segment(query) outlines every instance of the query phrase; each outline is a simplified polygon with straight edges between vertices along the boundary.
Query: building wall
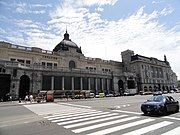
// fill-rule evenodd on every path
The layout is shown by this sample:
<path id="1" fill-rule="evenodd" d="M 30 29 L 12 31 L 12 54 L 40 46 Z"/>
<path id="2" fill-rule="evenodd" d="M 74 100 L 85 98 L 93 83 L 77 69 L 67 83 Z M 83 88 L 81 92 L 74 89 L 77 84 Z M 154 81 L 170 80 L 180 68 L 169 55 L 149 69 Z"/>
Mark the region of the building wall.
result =
<path id="1" fill-rule="evenodd" d="M 165 91 L 169 91 L 174 88 L 174 83 L 177 82 L 177 77 L 175 73 L 172 70 L 169 63 L 166 58 L 164 61 L 159 60 L 155 58 L 151 58 L 143 56 L 137 55 L 136 55 L 132 57 L 132 61 L 130 62 L 131 66 L 132 72 L 136 73 L 137 77 L 138 90 L 141 91 L 160 91 L 158 90 Z"/>
<path id="2" fill-rule="evenodd" d="M 23 91 L 29 93 L 37 94 L 39 90 L 68 90 L 66 89 L 74 90 L 78 89 L 83 90 L 87 88 L 86 90 L 90 90 L 96 94 L 100 92 L 104 92 L 107 94 L 112 93 L 117 95 L 123 93 L 129 87 L 128 82 L 133 80 L 135 83 L 134 89 L 138 88 L 139 91 L 144 90 L 145 86 L 149 88 L 159 84 L 164 85 L 169 87 L 173 85 L 176 80 L 176 76 L 169 65 L 165 62 L 150 58 L 142 56 L 136 56 L 133 51 L 129 50 L 125 51 L 121 53 L 122 57 L 122 62 L 108 60 L 104 60 L 97 58 L 92 58 L 86 57 L 81 53 L 77 53 L 75 48 L 69 48 L 69 51 L 62 51 L 54 52 L 35 47 L 28 47 L 16 45 L 4 42 L 0 42 L 0 68 L 4 68 L 7 70 L 2 74 L 8 74 L 11 76 L 10 93 L 17 98 L 21 95 L 23 97 Z M 158 69 L 154 76 L 153 72 L 152 67 Z M 23 83 L 26 85 L 24 87 Z"/>
<path id="3" fill-rule="evenodd" d="M 123 68 L 123 64 L 120 62 L 103 60 L 98 58 L 90 58 L 86 57 L 82 54 L 78 54 L 71 47 L 69 52 L 53 52 L 33 47 L 33 48 L 16 45 L 11 44 L 3 42 L 0 42 L 0 51 L 4 53 L 0 53 L 1 62 L 2 66 L 5 66 L 7 70 L 5 74 L 11 74 L 16 71 L 15 76 L 11 75 L 11 86 L 10 93 L 16 97 L 18 97 L 20 92 L 23 87 L 21 83 L 23 77 L 28 79 L 30 83 L 28 87 L 28 93 L 36 93 L 40 90 L 44 90 L 43 83 L 43 79 L 46 75 L 50 77 L 49 81 L 48 89 L 54 89 L 59 86 L 53 83 L 57 83 L 57 78 L 61 78 L 59 83 L 61 83 L 61 89 L 64 90 L 65 88 L 66 77 L 69 77 L 71 82 L 70 83 L 71 87 L 68 87 L 73 90 L 77 88 L 83 89 L 83 85 L 82 80 L 88 79 L 88 90 L 92 90 L 96 94 L 103 91 L 108 94 L 111 93 L 118 93 L 119 89 L 118 80 L 124 77 Z M 69 68 L 70 61 L 72 61 L 76 64 L 74 68 Z M 95 81 L 92 87 L 92 78 Z M 81 80 L 77 82 L 77 78 Z M 123 81 L 127 81 L 124 78 Z M 79 84 L 81 86 L 75 86 Z"/>

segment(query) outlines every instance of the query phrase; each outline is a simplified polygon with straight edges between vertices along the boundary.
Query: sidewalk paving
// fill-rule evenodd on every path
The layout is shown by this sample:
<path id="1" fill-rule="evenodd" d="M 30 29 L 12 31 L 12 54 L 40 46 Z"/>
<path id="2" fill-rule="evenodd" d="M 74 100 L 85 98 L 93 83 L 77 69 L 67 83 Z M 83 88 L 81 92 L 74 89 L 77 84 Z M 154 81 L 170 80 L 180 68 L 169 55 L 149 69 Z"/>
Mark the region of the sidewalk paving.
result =
<path id="1" fill-rule="evenodd" d="M 48 102 L 44 101 L 39 103 L 36 101 L 32 101 L 34 102 L 27 101 L 25 102 L 24 100 L 20 102 L 18 101 L 12 101 L 4 102 L 0 102 L 0 107 L 13 106 L 20 105 L 24 105 L 37 104 L 48 103 L 52 103 L 67 102 L 73 102 L 86 101 L 90 101 L 94 100 L 98 99 L 96 100 L 102 99 L 103 100 L 104 99 L 105 100 L 109 98 L 94 98 L 80 99 L 75 99 L 67 98 L 69 99 L 65 98 L 61 99 L 56 98 L 58 99 L 54 99 L 54 102 Z"/>
<path id="2" fill-rule="evenodd" d="M 36 104 L 49 103 L 53 103 L 51 102 L 42 101 L 39 103 L 36 101 L 31 102 L 29 101 L 20 101 L 22 102 L 16 101 L 8 101 L 6 102 L 0 102 L 0 107 L 12 106 L 19 105 L 25 105 Z M 59 102 L 68 102 L 77 101 L 77 98 L 76 100 L 72 99 L 74 100 L 70 99 L 66 100 L 68 99 L 54 99 L 54 103 Z M 78 99 L 79 101 L 82 99 Z"/>

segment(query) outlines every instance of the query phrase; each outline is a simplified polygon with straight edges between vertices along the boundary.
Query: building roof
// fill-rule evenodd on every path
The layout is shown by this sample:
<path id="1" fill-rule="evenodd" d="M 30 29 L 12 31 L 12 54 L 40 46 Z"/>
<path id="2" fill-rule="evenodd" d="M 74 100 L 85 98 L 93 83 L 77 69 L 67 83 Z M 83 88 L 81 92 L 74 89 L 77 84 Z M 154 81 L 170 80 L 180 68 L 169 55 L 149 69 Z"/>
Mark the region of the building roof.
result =
<path id="1" fill-rule="evenodd" d="M 70 49 L 68 48 L 76 48 L 78 53 L 82 53 L 81 48 L 78 47 L 76 43 L 72 42 L 70 38 L 69 40 L 69 34 L 67 33 L 67 29 L 65 34 L 64 35 L 64 39 L 52 50 L 55 52 L 57 52 L 61 50 L 66 51 Z"/>

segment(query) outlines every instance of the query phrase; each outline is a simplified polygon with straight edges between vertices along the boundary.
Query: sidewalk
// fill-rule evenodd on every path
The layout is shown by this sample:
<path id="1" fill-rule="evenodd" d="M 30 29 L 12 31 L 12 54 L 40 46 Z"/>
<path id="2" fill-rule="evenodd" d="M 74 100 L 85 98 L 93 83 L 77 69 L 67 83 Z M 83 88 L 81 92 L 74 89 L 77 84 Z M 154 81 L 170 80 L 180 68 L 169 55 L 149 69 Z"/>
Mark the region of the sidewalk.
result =
<path id="1" fill-rule="evenodd" d="M 0 107 L 10 106 L 19 105 L 19 101 L 10 101 L 6 102 L 0 102 Z"/>
<path id="2" fill-rule="evenodd" d="M 21 105 L 25 105 L 36 104 L 51 103 L 67 102 L 76 102 L 85 101 L 100 100 L 101 99 L 102 100 L 106 100 L 109 98 L 94 98 L 80 99 L 75 99 L 67 98 L 69 99 L 66 98 L 60 99 L 56 98 L 58 99 L 54 99 L 54 102 L 46 102 L 46 101 L 38 103 L 37 101 L 33 101 L 32 103 L 29 101 L 24 102 L 26 101 L 21 101 L 19 104 L 19 101 L 12 101 L 4 102 L 0 102 L 0 107 L 12 106 Z"/>

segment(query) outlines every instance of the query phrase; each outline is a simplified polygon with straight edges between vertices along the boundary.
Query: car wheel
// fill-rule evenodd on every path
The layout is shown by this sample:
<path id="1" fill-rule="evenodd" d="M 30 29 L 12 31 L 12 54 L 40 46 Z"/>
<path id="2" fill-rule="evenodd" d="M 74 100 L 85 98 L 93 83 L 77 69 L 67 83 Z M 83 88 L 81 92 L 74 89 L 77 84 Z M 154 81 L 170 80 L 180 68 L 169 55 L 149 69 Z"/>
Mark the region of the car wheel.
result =
<path id="1" fill-rule="evenodd" d="M 165 115 L 163 116 L 167 115 L 167 108 L 165 106 L 162 111 L 162 115 Z"/>
<path id="2" fill-rule="evenodd" d="M 147 115 L 149 113 L 147 111 L 143 111 L 144 115 Z"/>

